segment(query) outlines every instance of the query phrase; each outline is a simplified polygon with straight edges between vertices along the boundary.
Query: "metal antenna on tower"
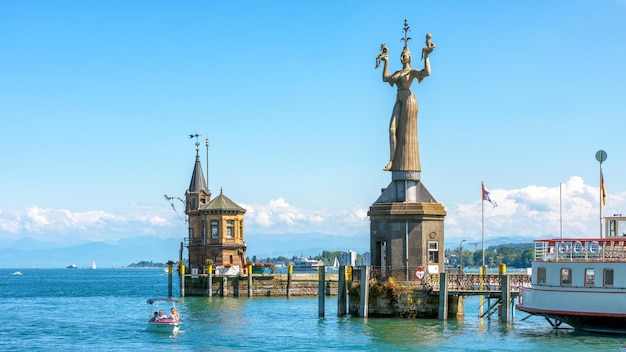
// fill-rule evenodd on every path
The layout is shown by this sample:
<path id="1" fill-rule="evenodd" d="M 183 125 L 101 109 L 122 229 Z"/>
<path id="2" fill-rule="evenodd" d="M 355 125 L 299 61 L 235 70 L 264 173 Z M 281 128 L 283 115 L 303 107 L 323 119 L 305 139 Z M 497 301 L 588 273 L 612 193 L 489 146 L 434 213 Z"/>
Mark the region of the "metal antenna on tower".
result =
<path id="1" fill-rule="evenodd" d="M 209 193 L 210 196 L 209 179 L 209 156 L 208 152 L 209 146 L 209 140 L 210 139 L 206 138 L 206 169 L 207 167 L 206 174 L 206 184 L 207 190 Z"/>

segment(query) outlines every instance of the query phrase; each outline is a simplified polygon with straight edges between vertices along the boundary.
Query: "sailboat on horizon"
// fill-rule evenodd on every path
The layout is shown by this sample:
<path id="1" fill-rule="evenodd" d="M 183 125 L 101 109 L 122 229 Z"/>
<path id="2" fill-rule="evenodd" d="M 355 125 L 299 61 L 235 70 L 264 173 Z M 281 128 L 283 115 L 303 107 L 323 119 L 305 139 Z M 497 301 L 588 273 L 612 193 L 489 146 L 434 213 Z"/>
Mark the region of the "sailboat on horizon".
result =
<path id="1" fill-rule="evenodd" d="M 93 261 L 91 266 L 90 268 L 91 270 L 95 270 L 96 269 L 96 265 L 95 261 Z"/>

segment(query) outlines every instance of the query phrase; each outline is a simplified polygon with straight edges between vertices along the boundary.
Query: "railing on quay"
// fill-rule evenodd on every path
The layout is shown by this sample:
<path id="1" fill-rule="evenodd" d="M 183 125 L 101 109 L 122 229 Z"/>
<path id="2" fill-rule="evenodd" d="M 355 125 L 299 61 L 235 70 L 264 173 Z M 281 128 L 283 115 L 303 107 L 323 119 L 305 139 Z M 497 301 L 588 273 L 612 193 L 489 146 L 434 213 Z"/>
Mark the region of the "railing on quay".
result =
<path id="1" fill-rule="evenodd" d="M 184 245 L 185 247 L 196 246 L 206 246 L 207 244 L 204 238 L 184 238 Z"/>
<path id="2" fill-rule="evenodd" d="M 500 292 L 502 289 L 502 274 L 474 274 L 460 273 L 456 270 L 447 273 L 447 283 L 449 292 Z M 393 277 L 397 282 L 410 282 L 420 284 L 424 290 L 431 292 L 440 292 L 440 274 L 424 274 L 420 280 L 418 277 L 422 271 L 420 267 L 409 267 L 410 276 L 408 281 L 406 279 L 407 267 L 386 267 L 384 268 L 371 266 L 370 269 L 370 279 L 375 279 L 379 281 L 385 281 Z M 508 276 L 511 283 L 511 291 L 516 292 L 524 288 L 530 288 L 531 284 L 531 278 L 528 274 L 508 273 L 510 274 L 503 274 Z M 361 276 L 361 267 L 354 267 L 352 271 L 352 281 L 359 281 Z"/>

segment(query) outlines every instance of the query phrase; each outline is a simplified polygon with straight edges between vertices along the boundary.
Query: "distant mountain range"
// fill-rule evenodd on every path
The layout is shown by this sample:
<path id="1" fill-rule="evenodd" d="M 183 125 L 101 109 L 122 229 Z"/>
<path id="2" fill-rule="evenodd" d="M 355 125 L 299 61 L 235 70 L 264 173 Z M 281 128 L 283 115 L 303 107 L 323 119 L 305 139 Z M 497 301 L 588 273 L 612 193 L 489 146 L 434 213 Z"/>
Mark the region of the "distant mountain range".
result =
<path id="1" fill-rule="evenodd" d="M 121 240 L 114 243 L 92 242 L 70 245 L 40 241 L 28 238 L 19 239 L 13 242 L 0 243 L 0 268 L 63 268 L 71 264 L 76 264 L 78 268 L 89 268 L 94 260 L 98 268 L 124 267 L 142 261 L 151 261 L 157 263 L 165 263 L 170 260 L 175 261 L 179 260 L 179 251 L 182 238 L 161 238 L 150 236 L 140 236 Z M 369 251 L 369 234 L 354 236 L 343 236 L 315 233 L 303 233 L 299 234 L 252 234 L 246 235 L 247 250 L 247 257 L 263 258 L 302 256 L 308 257 L 320 254 L 325 250 L 332 251 L 344 251 L 351 250 L 361 253 Z M 490 239 L 487 246 L 514 243 L 532 242 L 532 239 L 515 237 L 502 237 L 497 239 Z"/>
<path id="2" fill-rule="evenodd" d="M 21 239 L 12 243 L 0 245 L 0 267 L 9 268 L 21 267 L 26 268 L 61 268 L 75 263 L 78 268 L 89 268 L 94 260 L 98 268 L 123 267 L 144 260 L 164 263 L 170 260 L 178 260 L 178 251 L 181 241 L 173 238 L 163 239 L 152 237 L 136 237 L 118 241 L 113 244 L 101 242 L 91 242 L 67 246 L 30 239 Z"/>
<path id="3" fill-rule="evenodd" d="M 0 268 L 62 268 L 74 263 L 79 268 L 89 268 L 94 260 L 98 268 L 124 267 L 142 261 L 151 261 L 157 263 L 164 263 L 170 260 L 175 261 L 179 260 L 179 251 L 182 238 L 161 238 L 150 236 L 144 236 L 124 239 L 114 243 L 92 242 L 70 245 L 40 241 L 29 238 L 24 238 L 11 242 L 0 243 Z M 369 250 L 369 235 L 350 237 L 313 233 L 308 234 L 286 234 L 280 235 L 258 234 L 246 235 L 247 251 L 247 256 L 261 258 L 284 256 L 291 257 L 295 255 L 314 256 L 320 254 L 324 250 L 336 251 L 341 250 L 346 251 L 350 249 L 361 253 Z"/>

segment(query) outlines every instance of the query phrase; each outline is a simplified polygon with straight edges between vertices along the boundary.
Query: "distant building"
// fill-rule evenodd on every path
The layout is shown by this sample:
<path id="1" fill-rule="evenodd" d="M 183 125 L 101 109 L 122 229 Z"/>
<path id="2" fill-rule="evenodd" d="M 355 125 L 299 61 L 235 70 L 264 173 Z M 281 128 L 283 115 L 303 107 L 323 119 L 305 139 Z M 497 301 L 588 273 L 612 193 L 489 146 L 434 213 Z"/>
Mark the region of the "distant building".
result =
<path id="1" fill-rule="evenodd" d="M 222 192 L 215 198 L 211 200 L 211 195 L 204 177 L 197 148 L 196 159 L 189 187 L 185 194 L 186 204 L 185 212 L 188 217 L 188 236 L 185 240 L 185 245 L 188 249 L 188 257 L 189 272 L 196 271 L 200 273 L 206 272 L 209 258 L 213 263 L 213 267 L 238 268 L 242 274 L 245 267 L 246 247 L 244 233 L 244 215 L 246 210 L 238 205 L 227 197 Z"/>
<path id="2" fill-rule="evenodd" d="M 351 266 L 355 266 L 356 264 L 357 254 L 355 251 L 349 250 L 350 251 L 342 252 L 341 254 L 340 261 L 339 259 L 340 265 Z"/>
<path id="3" fill-rule="evenodd" d="M 362 265 L 371 265 L 371 253 L 369 252 L 364 252 L 362 256 Z"/>

